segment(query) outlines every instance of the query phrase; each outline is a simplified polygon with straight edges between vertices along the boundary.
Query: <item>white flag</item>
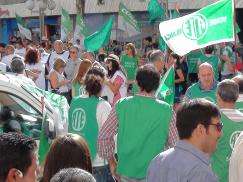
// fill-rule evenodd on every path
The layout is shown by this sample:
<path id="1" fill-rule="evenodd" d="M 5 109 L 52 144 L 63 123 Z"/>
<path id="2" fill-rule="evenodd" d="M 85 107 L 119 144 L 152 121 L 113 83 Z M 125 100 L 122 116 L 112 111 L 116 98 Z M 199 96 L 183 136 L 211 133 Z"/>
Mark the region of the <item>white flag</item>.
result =
<path id="1" fill-rule="evenodd" d="M 32 36 L 31 32 L 26 26 L 24 22 L 23 18 L 22 18 L 16 14 L 15 13 L 16 17 L 17 23 L 19 31 L 21 35 L 21 37 L 25 37 L 27 39 L 32 40 Z"/>
<path id="2" fill-rule="evenodd" d="M 125 37 L 131 37 L 137 35 L 141 33 L 140 27 L 138 22 L 132 14 L 129 9 L 128 9 L 121 3 L 120 2 L 119 8 L 118 25 L 118 29 L 123 30 L 126 35 L 128 35 Z"/>
<path id="3" fill-rule="evenodd" d="M 193 50 L 205 47 L 214 44 L 222 42 L 234 41 L 234 37 L 233 20 L 234 11 L 233 0 L 221 0 L 202 9 L 191 14 L 175 19 L 167 21 L 161 22 L 159 26 L 160 33 L 162 37 L 171 50 L 177 54 L 182 56 Z"/>

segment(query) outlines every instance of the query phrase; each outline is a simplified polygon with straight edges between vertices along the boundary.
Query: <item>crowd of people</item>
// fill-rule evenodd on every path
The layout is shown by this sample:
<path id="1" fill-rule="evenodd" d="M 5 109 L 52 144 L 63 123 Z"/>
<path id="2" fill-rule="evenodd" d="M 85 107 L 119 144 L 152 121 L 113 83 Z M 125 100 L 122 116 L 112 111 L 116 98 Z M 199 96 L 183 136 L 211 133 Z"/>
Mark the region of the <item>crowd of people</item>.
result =
<path id="1" fill-rule="evenodd" d="M 68 133 L 53 140 L 50 148 L 42 165 L 38 166 L 37 146 L 34 140 L 18 132 L 13 132 L 0 134 L 0 182 L 24 181 L 31 182 L 38 180 L 42 182 L 75 182 L 79 181 L 88 182 L 113 182 L 117 181 L 126 182 L 159 182 L 163 181 L 172 182 L 178 181 L 205 182 L 232 182 L 243 181 L 242 168 L 243 152 L 243 90 L 242 61 L 240 52 L 237 47 L 224 43 L 208 46 L 203 49 L 193 51 L 181 57 L 169 50 L 163 52 L 158 49 L 158 44 L 153 41 L 151 37 L 145 37 L 144 42 L 145 48 L 139 55 L 134 44 L 129 42 L 121 46 L 116 40 L 106 48 L 102 49 L 97 53 L 80 50 L 80 46 L 64 43 L 60 40 L 56 40 L 51 51 L 47 50 L 46 42 L 36 45 L 19 40 L 8 45 L 0 43 L 0 52 L 1 56 L 0 69 L 1 73 L 12 72 L 27 82 L 45 90 L 64 96 L 70 105 L 68 112 Z M 173 105 L 155 98 L 155 94 L 166 72 L 172 67 L 175 69 L 174 90 L 175 96 Z"/>

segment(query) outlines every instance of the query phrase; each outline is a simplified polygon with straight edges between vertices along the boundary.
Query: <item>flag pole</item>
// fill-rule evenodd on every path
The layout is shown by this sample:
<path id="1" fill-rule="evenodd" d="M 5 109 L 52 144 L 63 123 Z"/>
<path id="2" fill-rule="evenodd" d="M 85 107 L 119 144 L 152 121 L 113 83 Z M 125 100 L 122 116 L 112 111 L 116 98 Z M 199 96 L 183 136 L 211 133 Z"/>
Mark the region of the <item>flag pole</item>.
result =
<path id="1" fill-rule="evenodd" d="M 233 22 L 234 28 L 234 51 L 235 63 L 237 63 L 237 55 L 236 48 L 237 44 L 236 40 L 236 36 L 238 36 L 236 32 L 236 23 L 237 25 L 236 20 L 236 11 L 235 0 L 233 0 L 234 6 L 233 5 L 234 11 L 234 16 L 233 14 L 234 18 L 233 16 L 234 20 Z"/>

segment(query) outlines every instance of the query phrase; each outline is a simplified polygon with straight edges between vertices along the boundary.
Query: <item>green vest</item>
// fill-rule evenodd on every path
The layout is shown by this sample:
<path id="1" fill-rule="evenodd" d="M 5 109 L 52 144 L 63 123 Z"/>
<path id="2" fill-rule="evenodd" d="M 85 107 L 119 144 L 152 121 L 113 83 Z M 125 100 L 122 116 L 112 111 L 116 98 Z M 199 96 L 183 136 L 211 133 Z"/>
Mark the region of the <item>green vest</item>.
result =
<path id="1" fill-rule="evenodd" d="M 220 79 L 219 78 L 219 74 L 218 65 L 220 64 L 220 60 L 218 56 L 214 56 L 214 55 L 210 57 L 206 56 L 207 55 L 202 55 L 200 58 L 201 63 L 205 63 L 205 62 L 209 63 L 213 68 L 215 81 L 216 80 Z"/>
<path id="2" fill-rule="evenodd" d="M 121 64 L 125 70 L 127 74 L 129 80 L 135 80 L 135 74 L 136 70 L 138 67 L 138 60 L 139 56 L 137 55 L 133 56 L 135 57 L 130 58 L 126 55 L 122 55 L 121 58 Z"/>
<path id="3" fill-rule="evenodd" d="M 205 91 L 200 88 L 200 85 L 198 81 L 197 83 L 194 83 L 190 88 L 189 86 L 190 98 L 188 99 L 203 98 L 204 98 L 212 102 L 216 103 L 216 87 L 209 91 Z"/>
<path id="4" fill-rule="evenodd" d="M 85 139 L 88 144 L 91 153 L 92 161 L 95 157 L 97 152 L 97 143 L 98 131 L 98 126 L 96 117 L 96 113 L 97 105 L 100 100 L 100 98 L 94 97 L 86 98 L 75 97 L 72 101 L 70 107 L 69 112 L 68 110 L 69 127 L 68 132 L 77 134 L 81 136 Z"/>
<path id="5" fill-rule="evenodd" d="M 192 52 L 188 53 L 187 58 L 188 69 L 188 73 L 198 73 L 198 62 L 201 55 L 202 57 L 202 53 L 201 50 L 197 50 L 195 51 L 190 51 Z"/>
<path id="6" fill-rule="evenodd" d="M 212 168 L 219 180 L 219 182 L 228 182 L 229 161 L 231 156 L 232 150 L 235 142 L 237 138 L 243 129 L 243 119 L 242 117 L 242 122 L 235 122 L 230 120 L 226 115 L 221 112 L 221 121 L 224 125 L 223 130 L 223 136 L 219 139 L 217 149 L 211 156 L 211 160 Z"/>
<path id="7" fill-rule="evenodd" d="M 80 85 L 80 83 L 76 80 L 74 83 L 74 97 L 82 95 L 86 94 L 85 93 L 85 86 L 84 85 Z"/>
<path id="8" fill-rule="evenodd" d="M 168 104 L 162 101 L 157 100 L 154 98 L 139 96 L 132 96 L 119 100 L 116 106 L 116 110 L 118 118 L 118 129 L 117 146 L 118 162 L 117 169 L 117 173 L 132 178 L 139 178 L 137 179 L 145 178 L 147 170 L 152 159 L 163 150 L 166 143 L 171 119 L 172 109 Z"/>

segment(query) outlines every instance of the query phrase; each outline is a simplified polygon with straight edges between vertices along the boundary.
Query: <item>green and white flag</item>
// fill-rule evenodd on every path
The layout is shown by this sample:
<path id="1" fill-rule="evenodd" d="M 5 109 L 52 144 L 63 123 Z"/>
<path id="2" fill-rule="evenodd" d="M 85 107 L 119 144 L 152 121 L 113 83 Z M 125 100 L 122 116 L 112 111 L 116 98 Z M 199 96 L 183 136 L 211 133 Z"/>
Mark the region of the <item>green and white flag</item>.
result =
<path id="1" fill-rule="evenodd" d="M 174 103 L 174 88 L 175 76 L 174 67 L 171 67 L 165 74 L 162 79 L 160 83 L 159 87 L 156 92 L 155 95 L 156 98 L 165 102 L 171 105 L 175 104 Z"/>
<path id="2" fill-rule="evenodd" d="M 198 49 L 213 44 L 224 42 L 234 41 L 234 28 L 233 24 L 234 10 L 234 0 L 221 0 L 202 9 L 191 14 L 175 19 L 167 21 L 161 22 L 159 26 L 160 34 L 172 51 L 181 56 L 185 55 L 192 50 Z"/>
<path id="3" fill-rule="evenodd" d="M 15 13 L 18 27 L 19 31 L 21 35 L 21 37 L 25 37 L 27 39 L 32 40 L 32 36 L 31 31 L 27 28 L 25 23 L 23 19 L 24 18 L 22 18 Z"/>
<path id="4" fill-rule="evenodd" d="M 62 7 L 61 20 L 61 39 L 62 41 L 66 40 L 69 36 L 72 30 L 72 23 L 69 15 L 67 11 L 63 8 Z"/>
<path id="5" fill-rule="evenodd" d="M 159 16 L 162 21 L 165 15 L 165 11 L 161 4 L 157 1 L 159 0 L 150 0 L 148 6 L 148 10 L 150 18 L 149 20 L 149 24 L 153 24 L 156 20 Z"/>
<path id="6" fill-rule="evenodd" d="M 96 51 L 100 48 L 101 48 L 107 44 L 110 40 L 111 32 L 114 19 L 114 16 L 111 16 L 109 20 L 102 25 L 96 32 L 86 38 L 85 38 L 84 42 L 85 48 L 89 51 Z"/>
<path id="7" fill-rule="evenodd" d="M 135 18 L 131 12 L 128 8 L 126 8 L 124 4 L 120 2 L 119 7 L 118 24 L 118 29 L 122 30 L 124 33 L 126 38 L 134 36 L 140 34 L 141 32 L 140 26 L 138 22 Z"/>
<path id="8" fill-rule="evenodd" d="M 83 43 L 86 36 L 88 36 L 89 32 L 88 28 L 84 21 L 83 17 L 79 14 L 77 14 L 76 19 L 76 24 L 74 34 L 74 40 L 73 38 L 74 43 L 79 39 L 82 44 L 83 47 Z"/>

